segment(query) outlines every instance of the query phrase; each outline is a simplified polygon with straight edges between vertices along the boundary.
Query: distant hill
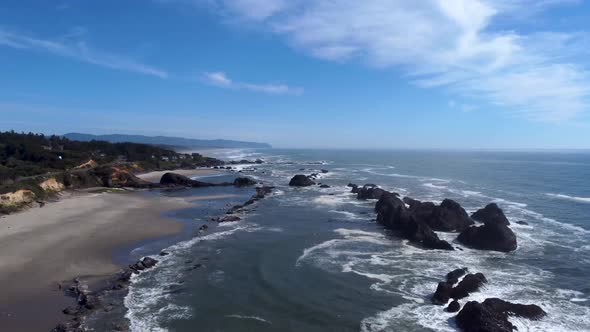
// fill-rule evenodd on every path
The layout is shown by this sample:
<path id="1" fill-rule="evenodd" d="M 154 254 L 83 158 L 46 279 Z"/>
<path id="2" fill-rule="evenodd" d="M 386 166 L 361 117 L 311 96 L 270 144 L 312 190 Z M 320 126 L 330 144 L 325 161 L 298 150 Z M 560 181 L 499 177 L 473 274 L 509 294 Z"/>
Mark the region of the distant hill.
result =
<path id="1" fill-rule="evenodd" d="M 115 143 L 126 142 L 170 146 L 180 148 L 272 148 L 270 144 L 264 143 L 248 142 L 218 139 L 214 140 L 207 140 L 183 138 L 179 137 L 156 136 L 130 135 L 121 134 L 103 135 L 97 135 L 77 133 L 68 133 L 63 136 L 71 140 L 82 141 L 100 140 Z"/>

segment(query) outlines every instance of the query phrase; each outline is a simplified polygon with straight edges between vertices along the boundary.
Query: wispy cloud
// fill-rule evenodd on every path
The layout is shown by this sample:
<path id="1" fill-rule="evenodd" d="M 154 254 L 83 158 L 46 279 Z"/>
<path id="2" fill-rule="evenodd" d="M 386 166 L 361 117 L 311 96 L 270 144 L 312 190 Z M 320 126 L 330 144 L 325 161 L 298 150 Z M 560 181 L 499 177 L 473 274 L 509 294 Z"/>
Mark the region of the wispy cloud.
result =
<path id="1" fill-rule="evenodd" d="M 8 47 L 18 49 L 42 52 L 73 59 L 79 61 L 96 65 L 107 68 L 126 71 L 163 78 L 167 78 L 168 74 L 166 71 L 150 66 L 126 57 L 90 48 L 81 38 L 85 31 L 79 28 L 74 30 L 61 38 L 53 40 L 38 38 L 0 28 L 0 46 Z"/>
<path id="2" fill-rule="evenodd" d="M 303 88 L 293 87 L 283 84 L 257 84 L 245 82 L 236 82 L 231 79 L 223 72 L 207 72 L 203 74 L 203 79 L 207 84 L 218 87 L 240 90 L 245 90 L 270 94 L 281 94 L 300 95 L 304 92 Z"/>
<path id="3" fill-rule="evenodd" d="M 426 0 L 422 1 L 390 0 L 359 1 L 355 0 L 328 1 L 294 0 L 287 2 L 280 0 L 211 0 L 223 8 L 223 16 L 231 13 L 254 24 L 258 24 L 270 31 L 284 37 L 290 45 L 314 57 L 340 62 L 358 59 L 378 68 L 396 68 L 404 73 L 410 81 L 423 88 L 441 88 L 450 91 L 458 98 L 478 99 L 481 103 L 495 106 L 531 119 L 558 122 L 572 119 L 590 108 L 590 72 L 582 59 L 587 58 L 588 32 L 519 32 L 518 26 L 506 27 L 507 22 L 515 25 L 521 12 L 528 11 L 537 14 L 553 6 L 576 3 L 576 0 Z M 501 28 L 493 24 L 498 19 L 507 17 Z"/>

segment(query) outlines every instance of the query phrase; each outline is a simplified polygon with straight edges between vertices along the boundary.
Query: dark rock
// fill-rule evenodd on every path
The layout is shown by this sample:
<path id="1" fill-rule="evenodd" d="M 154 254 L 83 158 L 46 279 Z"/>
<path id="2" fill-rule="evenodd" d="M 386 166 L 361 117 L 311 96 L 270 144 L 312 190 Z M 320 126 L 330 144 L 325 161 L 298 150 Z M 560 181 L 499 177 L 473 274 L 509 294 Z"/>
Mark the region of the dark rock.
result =
<path id="1" fill-rule="evenodd" d="M 401 232 L 402 236 L 414 242 L 421 243 L 425 248 L 435 249 L 454 250 L 452 246 L 447 242 L 439 239 L 435 232 L 425 223 L 413 216 L 411 211 L 407 209 L 405 205 L 395 194 L 384 191 L 375 206 L 375 211 L 377 214 L 377 222 L 381 224 L 387 228 Z"/>
<path id="2" fill-rule="evenodd" d="M 481 273 L 477 273 L 475 274 L 468 274 L 461 280 L 457 286 L 453 288 L 451 292 L 450 297 L 454 299 L 461 299 L 467 297 L 471 293 L 478 291 L 481 286 L 488 282 L 485 276 Z"/>
<path id="3" fill-rule="evenodd" d="M 161 251 L 159 254 L 159 256 L 166 256 L 170 254 L 170 253 L 165 251 Z"/>
<path id="4" fill-rule="evenodd" d="M 348 183 L 347 187 L 353 188 L 354 187 L 359 187 L 357 185 L 352 183 Z"/>
<path id="5" fill-rule="evenodd" d="M 427 224 L 435 231 L 443 231 L 447 232 L 452 231 L 460 231 L 465 229 L 474 224 L 464 209 L 456 202 L 450 199 L 446 199 L 438 206 L 431 202 L 422 202 L 411 199 L 405 199 L 405 203 L 409 205 L 412 213 L 418 220 Z"/>
<path id="6" fill-rule="evenodd" d="M 459 302 L 456 300 L 454 300 L 447 306 L 446 311 L 449 312 L 458 312 L 461 308 Z"/>
<path id="7" fill-rule="evenodd" d="M 167 172 L 162 176 L 160 180 L 160 184 L 164 186 L 179 186 L 200 187 L 204 187 L 215 186 L 215 184 L 208 183 L 195 180 L 193 180 L 185 176 L 171 172 Z"/>
<path id="8" fill-rule="evenodd" d="M 507 314 L 500 312 L 496 312 L 487 306 L 475 301 L 469 301 L 463 308 L 456 317 L 457 324 L 462 331 L 467 332 L 513 332 L 514 327 L 508 320 Z"/>
<path id="9" fill-rule="evenodd" d="M 75 306 L 69 306 L 62 310 L 63 314 L 75 316 L 76 315 L 79 313 L 79 307 Z"/>
<path id="10" fill-rule="evenodd" d="M 457 240 L 465 245 L 482 250 L 491 250 L 503 252 L 509 252 L 515 250 L 517 247 L 517 243 L 516 236 L 512 230 L 506 225 L 495 223 L 487 223 L 482 226 L 473 226 L 460 233 Z"/>
<path id="11" fill-rule="evenodd" d="M 310 177 L 303 175 L 296 175 L 289 181 L 289 186 L 297 186 L 301 187 L 306 186 L 310 186 L 315 184 L 315 182 L 310 179 Z"/>
<path id="12" fill-rule="evenodd" d="M 505 215 L 504 216 L 503 210 L 498 207 L 496 203 L 490 203 L 482 209 L 477 210 L 476 212 L 471 215 L 472 219 L 485 223 L 493 223 L 505 225 L 510 225 L 510 223 Z"/>
<path id="13" fill-rule="evenodd" d="M 449 301 L 452 290 L 452 284 L 450 284 L 446 282 L 439 282 L 439 283 L 435 292 L 432 298 L 432 303 L 436 305 L 444 305 Z"/>
<path id="14" fill-rule="evenodd" d="M 143 266 L 147 269 L 152 267 L 156 265 L 158 262 L 157 260 L 150 257 L 145 257 L 141 262 Z"/>
<path id="15" fill-rule="evenodd" d="M 410 209 L 411 209 L 415 208 L 421 204 L 422 204 L 422 202 L 418 200 L 408 197 L 404 197 L 403 200 L 404 203 L 408 205 Z"/>
<path id="16" fill-rule="evenodd" d="M 205 224 L 203 225 L 202 225 L 197 229 L 200 231 L 205 231 L 207 230 L 209 226 Z"/>
<path id="17" fill-rule="evenodd" d="M 230 222 L 237 221 L 241 220 L 241 218 L 237 216 L 233 216 L 229 215 L 230 216 L 225 216 L 218 219 L 217 221 L 220 222 Z"/>
<path id="18" fill-rule="evenodd" d="M 242 187 L 255 185 L 257 182 L 254 180 L 250 178 L 246 177 L 239 177 L 234 180 L 233 185 L 237 187 Z"/>
<path id="19" fill-rule="evenodd" d="M 358 194 L 358 193 L 360 190 L 360 189 L 357 185 L 353 184 L 351 188 L 351 193 Z"/>
<path id="20" fill-rule="evenodd" d="M 486 306 L 497 312 L 503 312 L 514 316 L 537 320 L 545 316 L 546 316 L 546 312 L 540 307 L 536 305 L 532 304 L 525 305 L 523 304 L 516 304 L 512 303 L 496 298 L 488 298 L 482 304 Z"/>
<path id="21" fill-rule="evenodd" d="M 265 162 L 261 159 L 257 159 L 253 162 L 256 164 L 262 164 Z"/>
<path id="22" fill-rule="evenodd" d="M 130 328 L 127 324 L 123 323 L 113 323 L 113 325 L 112 327 L 114 331 L 129 331 L 130 329 Z"/>
<path id="23" fill-rule="evenodd" d="M 275 187 L 267 186 L 263 186 L 261 187 L 257 187 L 256 190 L 256 195 L 253 197 L 257 199 L 261 199 L 263 198 L 268 194 L 270 194 L 274 188 Z"/>
<path id="24" fill-rule="evenodd" d="M 148 269 L 156 265 L 158 261 L 150 257 L 145 257 L 144 259 L 140 260 L 139 260 L 135 263 L 129 266 L 130 269 L 135 272 L 144 271 L 142 270 Z"/>
<path id="25" fill-rule="evenodd" d="M 329 171 L 325 169 L 321 169 L 321 173 L 325 173 L 324 174 L 329 172 Z"/>
<path id="26" fill-rule="evenodd" d="M 518 220 L 520 221 L 516 221 L 517 224 L 524 225 L 529 225 L 526 221 L 522 221 Z"/>
<path id="27" fill-rule="evenodd" d="M 118 278 L 117 280 L 122 282 L 126 282 L 130 281 L 131 277 L 131 275 L 134 273 L 130 270 L 126 270 L 121 273 L 120 273 Z"/>
<path id="28" fill-rule="evenodd" d="M 320 184 L 320 188 L 330 188 L 330 186 L 326 184 L 322 184 L 321 186 Z"/>
<path id="29" fill-rule="evenodd" d="M 380 199 L 382 194 L 386 191 L 382 189 L 377 187 L 369 187 L 363 186 L 365 187 L 360 188 L 357 193 L 357 199 L 361 200 L 372 199 Z"/>
<path id="30" fill-rule="evenodd" d="M 531 319 L 539 319 L 545 316 L 546 312 L 537 305 L 531 305 L 515 304 L 495 298 L 490 298 L 481 303 L 471 301 L 466 304 L 456 317 L 457 324 L 464 332 L 479 332 L 483 331 L 498 332 L 512 332 L 515 328 L 508 320 L 509 315 Z"/>
<path id="31" fill-rule="evenodd" d="M 457 269 L 450 272 L 446 275 L 446 278 L 447 282 L 453 285 L 458 282 L 458 279 L 467 273 L 467 268 L 460 268 L 462 269 Z"/>

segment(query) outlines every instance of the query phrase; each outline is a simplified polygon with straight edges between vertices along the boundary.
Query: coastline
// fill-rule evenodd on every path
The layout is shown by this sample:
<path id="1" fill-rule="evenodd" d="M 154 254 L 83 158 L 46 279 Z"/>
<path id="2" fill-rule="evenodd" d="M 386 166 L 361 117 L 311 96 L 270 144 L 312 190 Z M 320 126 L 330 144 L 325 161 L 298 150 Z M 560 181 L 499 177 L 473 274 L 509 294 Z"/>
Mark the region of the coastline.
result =
<path id="1" fill-rule="evenodd" d="M 101 193 L 97 194 L 73 192 L 58 201 L 41 208 L 35 207 L 0 219 L 0 293 L 4 294 L 0 302 L 0 325 L 9 330 L 28 331 L 48 331 L 69 317 L 60 312 L 67 306 L 75 303 L 74 299 L 65 297 L 60 285 L 67 285 L 74 278 L 81 277 L 99 284 L 126 266 L 113 260 L 116 249 L 142 241 L 155 240 L 181 232 L 184 226 L 178 221 L 162 215 L 166 212 L 196 205 L 186 199 L 152 195 L 139 191 L 117 193 Z M 31 319 L 31 313 L 35 313 L 35 319 Z"/>

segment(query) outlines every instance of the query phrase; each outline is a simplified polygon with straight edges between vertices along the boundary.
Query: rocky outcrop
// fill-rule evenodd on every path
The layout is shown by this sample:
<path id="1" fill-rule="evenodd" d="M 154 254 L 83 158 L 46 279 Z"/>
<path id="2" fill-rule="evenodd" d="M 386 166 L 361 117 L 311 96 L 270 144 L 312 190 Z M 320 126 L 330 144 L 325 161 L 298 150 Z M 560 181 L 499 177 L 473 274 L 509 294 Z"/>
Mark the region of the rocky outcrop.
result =
<path id="1" fill-rule="evenodd" d="M 377 214 L 377 221 L 387 228 L 400 232 L 402 236 L 413 242 L 420 243 L 426 248 L 433 249 L 454 250 L 452 246 L 446 241 L 440 240 L 436 234 L 428 225 L 414 215 L 395 194 L 388 192 L 384 192 L 376 204 L 375 211 Z"/>
<path id="2" fill-rule="evenodd" d="M 534 320 L 537 320 L 547 315 L 546 313 L 542 308 L 537 305 L 531 304 L 518 304 L 512 303 L 496 298 L 488 298 L 482 304 L 486 306 L 497 312 L 501 312 L 506 313 L 510 315 Z"/>
<path id="3" fill-rule="evenodd" d="M 59 192 L 65 189 L 65 185 L 57 180 L 53 177 L 51 177 L 46 180 L 40 183 L 39 184 L 40 187 L 47 192 Z"/>
<path id="4" fill-rule="evenodd" d="M 459 280 L 459 278 L 466 274 L 468 270 L 466 269 L 468 268 L 459 268 L 461 269 L 456 269 L 450 272 L 446 275 L 446 281 L 451 284 L 453 285 L 456 284 Z"/>
<path id="5" fill-rule="evenodd" d="M 440 282 L 432 298 L 432 303 L 438 305 L 444 305 L 451 299 L 458 300 L 466 297 L 470 294 L 479 290 L 488 281 L 482 273 L 470 274 L 465 275 L 468 269 L 464 268 L 452 271 L 447 274 L 446 281 Z M 455 286 L 453 285 L 458 282 L 459 278 L 464 275 L 466 276 Z"/>
<path id="6" fill-rule="evenodd" d="M 303 175 L 299 174 L 301 175 L 296 175 L 290 180 L 289 185 L 290 186 L 295 186 L 300 187 L 311 186 L 315 184 L 315 183 L 309 176 Z"/>
<path id="7" fill-rule="evenodd" d="M 250 178 L 246 177 L 239 177 L 234 180 L 233 185 L 237 187 L 242 187 L 256 185 L 257 182 L 254 180 Z"/>
<path id="8" fill-rule="evenodd" d="M 470 216 L 473 219 L 485 223 L 501 224 L 507 226 L 511 224 L 505 215 L 502 209 L 500 209 L 496 203 L 491 203 L 483 208 L 478 210 Z"/>
<path id="9" fill-rule="evenodd" d="M 458 312 L 460 309 L 461 308 L 459 303 L 457 300 L 453 300 L 447 307 L 445 310 L 448 312 Z"/>
<path id="10" fill-rule="evenodd" d="M 134 273 L 139 273 L 139 272 L 150 268 L 156 265 L 158 261 L 150 257 L 146 257 L 141 260 L 139 260 L 135 263 L 129 266 L 130 270 Z"/>
<path id="11" fill-rule="evenodd" d="M 482 226 L 473 226 L 460 233 L 457 239 L 460 242 L 472 248 L 483 250 L 490 250 L 504 252 L 509 252 L 515 250 L 517 247 L 516 235 L 514 233 L 507 225 L 495 223 L 487 223 Z"/>
<path id="12" fill-rule="evenodd" d="M 160 184 L 164 186 L 176 186 L 199 187 L 205 187 L 214 186 L 215 184 L 208 183 L 194 180 L 182 175 L 170 172 L 166 172 L 160 179 Z"/>
<path id="13" fill-rule="evenodd" d="M 539 319 L 547 314 L 538 305 L 529 305 L 515 304 L 494 298 L 490 298 L 481 303 L 475 301 L 471 301 L 466 304 L 456 317 L 457 324 L 462 331 L 467 332 L 511 332 L 516 329 L 508 319 L 509 315 L 532 319 Z"/>
<path id="14" fill-rule="evenodd" d="M 454 231 L 461 231 L 474 224 L 464 209 L 456 202 L 450 199 L 445 199 L 439 206 L 431 202 L 422 202 L 407 197 L 404 202 L 409 205 L 409 209 L 416 219 L 430 226 L 433 230 L 449 232 Z"/>
<path id="15" fill-rule="evenodd" d="M 468 274 L 460 281 L 458 285 L 453 288 L 451 292 L 450 297 L 454 299 L 461 299 L 467 297 L 471 293 L 478 291 L 484 284 L 488 282 L 484 275 L 481 273 L 474 274 Z"/>
<path id="16" fill-rule="evenodd" d="M 74 317 L 68 321 L 58 324 L 51 332 L 82 332 L 87 330 L 83 324 L 85 318 L 92 313 L 98 310 L 111 310 L 103 298 L 112 292 L 117 292 L 126 291 L 130 282 L 132 275 L 151 268 L 155 266 L 159 261 L 150 257 L 145 257 L 132 264 L 128 268 L 121 271 L 106 281 L 106 285 L 98 291 L 92 291 L 87 284 L 76 278 L 71 286 L 64 288 L 65 294 L 76 299 L 76 305 L 67 307 L 62 310 L 63 313 Z M 126 329 L 118 329 L 124 327 L 125 322 L 107 322 L 110 324 L 109 331 L 123 331 Z M 161 252 L 159 256 L 165 256 L 170 253 L 165 252 Z"/>
<path id="17" fill-rule="evenodd" d="M 366 186 L 366 185 L 361 188 L 357 188 L 357 199 L 361 200 L 374 199 L 379 200 L 385 192 L 386 191 L 382 189 L 375 186 L 376 187 L 370 186 Z"/>
<path id="18" fill-rule="evenodd" d="M 475 301 L 471 301 L 466 303 L 463 308 L 456 317 L 457 326 L 464 332 L 513 332 L 514 327 L 508 320 L 508 315 L 501 312 L 497 312 L 486 306 Z"/>

